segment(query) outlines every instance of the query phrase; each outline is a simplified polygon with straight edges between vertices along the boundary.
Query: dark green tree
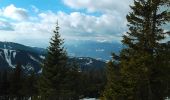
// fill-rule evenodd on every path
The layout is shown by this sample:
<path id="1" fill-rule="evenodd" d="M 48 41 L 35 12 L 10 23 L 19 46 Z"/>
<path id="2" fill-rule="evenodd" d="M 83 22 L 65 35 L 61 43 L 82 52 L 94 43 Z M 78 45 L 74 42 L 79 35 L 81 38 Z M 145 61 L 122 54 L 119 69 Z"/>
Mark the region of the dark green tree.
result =
<path id="1" fill-rule="evenodd" d="M 118 57 L 118 56 L 113 53 L 112 56 L 113 60 L 109 61 L 106 67 L 106 73 L 107 81 L 106 86 L 104 91 L 103 96 L 106 100 L 123 100 L 122 97 L 123 97 L 122 90 L 121 84 L 122 86 L 121 79 L 120 70 L 120 66 L 118 62 L 118 59 L 114 59 Z"/>
<path id="2" fill-rule="evenodd" d="M 83 95 L 81 96 L 93 98 L 98 98 L 102 93 L 104 89 L 106 80 L 104 68 L 88 68 L 86 69 L 81 71 L 80 75 L 81 79 L 80 78 L 81 84 L 80 82 L 81 86 L 81 92 L 83 92 Z"/>
<path id="3" fill-rule="evenodd" d="M 123 36 L 122 44 L 126 46 L 125 47 L 121 52 L 120 57 L 120 73 L 119 75 L 121 80 L 119 85 L 117 85 L 113 88 L 112 98 L 117 98 L 120 94 L 123 98 L 119 100 L 164 100 L 168 93 L 169 77 L 170 68 L 168 58 L 169 60 L 168 51 L 169 47 L 165 44 L 164 46 L 160 41 L 164 40 L 169 33 L 163 29 L 163 26 L 167 24 L 170 20 L 170 10 L 169 12 L 170 1 L 168 0 L 134 0 L 134 5 L 130 6 L 132 11 L 127 16 L 127 18 L 129 30 L 126 35 Z M 117 95 L 114 95 L 116 89 L 120 90 Z M 113 77 L 111 80 L 117 81 Z M 114 73 L 115 72 L 111 71 L 110 73 Z M 111 76 L 114 77 L 115 73 Z M 108 93 L 107 91 L 106 94 Z"/>
<path id="4" fill-rule="evenodd" d="M 54 35 L 51 40 L 50 45 L 48 49 L 48 53 L 43 65 L 42 70 L 42 72 L 39 83 L 39 87 L 41 98 L 47 100 L 62 100 L 70 97 L 71 96 L 70 91 L 68 87 L 68 83 L 67 74 L 69 70 L 67 64 L 67 55 L 65 50 L 63 46 L 63 39 L 60 38 L 58 22 L 56 28 L 54 31 Z"/>
<path id="5" fill-rule="evenodd" d="M 22 86 L 22 91 L 21 89 L 22 93 L 22 96 L 23 94 L 24 98 L 28 98 L 26 99 L 30 98 L 34 100 L 34 98 L 37 98 L 38 96 L 38 82 L 37 84 L 38 76 L 34 73 L 36 72 L 31 72 L 31 74 L 25 75 Z"/>
<path id="6" fill-rule="evenodd" d="M 17 63 L 16 67 L 13 72 L 14 73 L 11 73 L 10 79 L 11 77 L 10 82 L 10 94 L 11 98 L 16 98 L 17 100 L 21 100 L 23 98 L 22 89 L 23 88 L 22 85 L 23 87 L 24 75 L 23 70 L 21 64 L 19 63 Z"/>
<path id="7" fill-rule="evenodd" d="M 74 62 L 72 63 L 68 63 L 68 65 L 66 65 L 70 68 L 68 68 L 66 80 L 67 80 L 67 87 L 69 91 L 68 90 L 70 97 L 74 100 L 78 100 L 80 95 L 81 95 L 81 89 L 80 91 L 81 86 L 80 81 L 81 76 L 80 78 L 79 66 Z"/>
<path id="8" fill-rule="evenodd" d="M 0 99 L 5 100 L 3 99 L 8 99 L 9 95 L 9 81 L 8 74 L 7 70 L 5 70 L 1 72 L 2 74 L 0 86 L 0 92 L 1 98 Z"/>
<path id="9" fill-rule="evenodd" d="M 129 30 L 126 35 L 123 36 L 123 44 L 127 46 L 128 47 L 123 50 L 122 49 L 121 58 L 121 71 L 124 80 L 127 84 L 128 82 L 127 87 L 124 87 L 127 91 L 126 97 L 130 99 L 138 100 L 163 100 L 165 96 L 164 90 L 165 91 L 166 90 L 165 83 L 167 83 L 167 81 L 168 77 L 164 74 L 162 73 L 166 73 L 166 69 L 170 71 L 169 64 L 162 64 L 167 61 L 166 60 L 160 58 L 166 58 L 165 53 L 166 56 L 166 52 L 162 51 L 163 50 L 160 41 L 164 39 L 168 32 L 165 32 L 162 26 L 168 23 L 170 19 L 169 12 L 170 14 L 169 7 L 169 3 L 170 1 L 162 0 L 135 0 L 134 2 L 134 6 L 131 6 L 132 12 L 127 15 L 127 18 Z"/>

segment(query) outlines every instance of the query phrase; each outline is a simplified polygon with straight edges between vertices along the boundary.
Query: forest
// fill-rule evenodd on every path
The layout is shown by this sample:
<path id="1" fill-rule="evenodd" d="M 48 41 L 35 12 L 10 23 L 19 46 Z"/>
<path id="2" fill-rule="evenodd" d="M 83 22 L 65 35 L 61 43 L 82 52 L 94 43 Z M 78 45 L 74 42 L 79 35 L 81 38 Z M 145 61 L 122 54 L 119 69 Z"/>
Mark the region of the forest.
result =
<path id="1" fill-rule="evenodd" d="M 103 70 L 81 71 L 79 67 L 76 63 L 68 63 L 68 55 L 66 50 L 64 46 L 64 41 L 61 37 L 59 23 L 57 23 L 50 41 L 50 45 L 47 49 L 47 55 L 44 60 L 42 64 L 42 73 L 39 74 L 34 72 L 34 71 L 29 74 L 25 74 L 22 68 L 22 62 L 19 62 L 13 70 L 0 70 L 0 100 L 79 100 L 86 97 L 95 98 L 102 100 L 164 100 L 170 96 L 170 41 L 167 40 L 170 34 L 170 29 L 166 30 L 165 26 L 170 24 L 170 0 L 134 0 L 133 5 L 130 6 L 131 10 L 126 17 L 128 24 L 128 31 L 122 37 L 122 44 L 124 47 L 120 52 L 120 54 L 113 53 L 111 54 L 112 58 L 106 65 Z"/>

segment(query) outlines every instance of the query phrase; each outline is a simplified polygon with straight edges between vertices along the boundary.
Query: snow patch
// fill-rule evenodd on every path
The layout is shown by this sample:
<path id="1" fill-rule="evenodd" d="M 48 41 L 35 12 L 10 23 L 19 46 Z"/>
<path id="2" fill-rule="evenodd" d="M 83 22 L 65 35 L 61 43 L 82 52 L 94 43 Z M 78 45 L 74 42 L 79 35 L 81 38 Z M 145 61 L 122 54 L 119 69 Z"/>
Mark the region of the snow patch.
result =
<path id="1" fill-rule="evenodd" d="M 86 65 L 89 65 L 93 63 L 92 59 L 89 59 L 89 62 L 86 63 Z"/>
<path id="2" fill-rule="evenodd" d="M 34 69 L 29 62 L 25 67 L 28 71 L 34 70 Z"/>
<path id="3" fill-rule="evenodd" d="M 41 55 L 40 56 L 41 59 L 45 59 L 45 56 Z"/>
<path id="4" fill-rule="evenodd" d="M 5 58 L 7 62 L 10 67 L 14 68 L 16 67 L 12 65 L 11 56 L 12 51 L 14 51 L 14 50 L 2 49 L 4 50 Z M 6 45 L 3 46 L 6 47 Z"/>
<path id="5" fill-rule="evenodd" d="M 17 57 L 16 56 L 16 52 L 13 52 L 13 58 Z"/>
<path id="6" fill-rule="evenodd" d="M 10 54 L 10 56 L 11 54 L 14 59 L 16 55 L 16 51 L 14 50 L 9 50 Z"/>
<path id="7" fill-rule="evenodd" d="M 84 58 L 79 58 L 81 60 Z"/>
<path id="8" fill-rule="evenodd" d="M 31 55 L 29 55 L 30 58 L 35 61 L 39 63 L 41 63 L 41 62 Z"/>
<path id="9" fill-rule="evenodd" d="M 7 47 L 10 49 L 12 49 L 12 47 L 10 46 Z"/>
<path id="10" fill-rule="evenodd" d="M 41 74 L 42 72 L 42 67 L 38 72 L 38 74 Z"/>

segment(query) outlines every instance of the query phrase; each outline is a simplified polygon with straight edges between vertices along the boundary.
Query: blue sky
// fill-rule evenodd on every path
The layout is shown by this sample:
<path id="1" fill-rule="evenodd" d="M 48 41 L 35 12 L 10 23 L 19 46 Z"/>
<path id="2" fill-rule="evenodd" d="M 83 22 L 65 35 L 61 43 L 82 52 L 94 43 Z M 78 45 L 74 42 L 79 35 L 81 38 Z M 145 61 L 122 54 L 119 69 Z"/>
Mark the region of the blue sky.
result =
<path id="1" fill-rule="evenodd" d="M 53 34 L 52 35 L 52 30 L 54 29 L 56 21 L 58 20 L 61 28 L 60 31 L 62 38 L 64 38 L 67 43 L 74 42 L 88 41 L 105 42 L 120 42 L 122 34 L 123 34 L 127 31 L 125 15 L 129 12 L 129 4 L 131 4 L 131 0 L 125 0 L 121 1 L 113 0 L 100 0 L 100 2 L 97 0 L 0 0 L 0 41 L 7 41 L 16 42 L 28 45 L 43 47 L 47 46 L 50 38 Z"/>
<path id="2" fill-rule="evenodd" d="M 65 41 L 67 49 L 71 55 L 80 56 L 89 56 L 97 58 L 110 58 L 111 51 L 115 51 L 117 52 L 121 49 L 120 45 L 122 37 L 128 30 L 127 25 L 126 16 L 130 11 L 129 5 L 133 5 L 133 0 L 0 0 L 0 41 L 6 41 L 15 42 L 31 46 L 41 47 L 46 48 L 49 44 L 50 38 L 54 35 L 53 33 L 57 20 L 59 21 L 60 31 L 61 36 Z M 170 25 L 167 25 L 166 28 L 168 31 Z M 86 50 L 84 53 L 80 51 Z"/>
<path id="3" fill-rule="evenodd" d="M 60 27 L 60 33 L 63 39 L 64 38 L 66 43 L 70 44 L 74 44 L 79 43 L 86 41 L 91 41 L 100 43 L 101 42 L 116 43 L 120 43 L 121 39 L 122 39 L 122 35 L 126 33 L 128 29 L 127 26 L 126 16 L 130 10 L 129 5 L 133 4 L 133 0 L 99 0 L 84 0 L 0 0 L 0 41 L 8 41 L 20 43 L 32 46 L 43 47 L 47 47 L 50 39 L 53 34 L 52 32 L 58 19 Z M 170 25 L 165 27 L 169 28 Z"/>
<path id="4" fill-rule="evenodd" d="M 25 8 L 30 8 L 31 5 L 33 5 L 37 7 L 42 10 L 51 10 L 56 11 L 57 10 L 64 9 L 64 11 L 66 7 L 64 6 L 62 1 L 58 0 L 1 0 L 1 7 L 5 7 L 10 5 L 8 4 L 13 4 L 18 7 Z"/>
<path id="5" fill-rule="evenodd" d="M 84 41 L 109 42 L 120 42 L 122 36 L 127 30 L 126 24 L 127 24 L 125 16 L 129 11 L 129 6 L 132 2 L 132 0 L 124 0 L 120 1 L 114 0 L 100 0 L 100 2 L 97 0 L 0 0 L 0 41 L 8 41 L 20 43 L 33 46 L 43 47 L 47 47 L 50 39 L 53 34 L 52 32 L 58 19 L 60 26 L 60 31 L 62 38 L 64 38 L 66 43 L 74 43 Z"/>

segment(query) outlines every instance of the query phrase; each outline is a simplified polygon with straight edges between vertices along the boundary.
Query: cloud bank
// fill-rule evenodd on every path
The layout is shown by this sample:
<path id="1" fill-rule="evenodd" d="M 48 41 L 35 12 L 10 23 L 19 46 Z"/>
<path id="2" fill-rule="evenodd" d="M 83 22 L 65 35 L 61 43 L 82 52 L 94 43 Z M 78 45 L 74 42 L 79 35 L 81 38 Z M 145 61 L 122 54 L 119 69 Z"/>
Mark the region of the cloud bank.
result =
<path id="1" fill-rule="evenodd" d="M 16 6 L 12 4 L 8 6 L 1 8 L 0 9 L 0 36 L 1 34 L 0 40 L 3 41 L 11 41 L 23 43 L 25 44 L 38 46 L 42 44 L 41 46 L 47 46 L 48 44 L 49 38 L 53 35 L 52 31 L 55 27 L 57 20 L 59 21 L 60 29 L 61 36 L 67 41 L 79 41 L 83 40 L 84 41 L 88 40 L 100 42 L 120 42 L 122 34 L 127 30 L 126 24 L 127 24 L 125 17 L 129 10 L 129 4 L 131 4 L 130 0 L 116 1 L 118 0 L 102 0 L 99 2 L 96 0 L 63 0 L 63 3 L 74 11 L 67 13 L 63 11 L 58 11 L 56 12 L 48 10 L 49 11 L 41 11 L 36 7 L 33 5 L 29 5 L 33 8 L 32 9 L 36 15 L 32 16 L 28 10 L 28 9 L 17 7 Z M 95 15 L 95 13 L 100 13 L 99 15 Z M 82 9 L 86 11 L 81 12 Z"/>
<path id="2" fill-rule="evenodd" d="M 95 0 L 63 0 L 64 3 L 68 6 L 74 9 L 85 9 L 89 12 L 94 12 L 98 11 L 96 12 L 111 13 L 117 13 L 122 14 L 124 15 L 129 9 L 129 4 L 130 4 L 134 1 L 130 0 L 118 0 L 120 1 L 116 0 L 99 0 L 101 1 Z"/>

